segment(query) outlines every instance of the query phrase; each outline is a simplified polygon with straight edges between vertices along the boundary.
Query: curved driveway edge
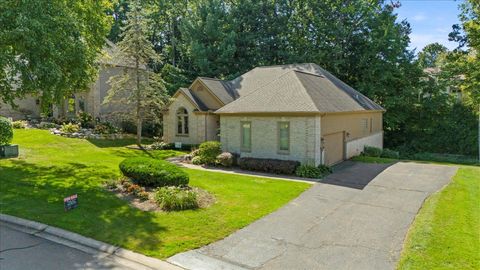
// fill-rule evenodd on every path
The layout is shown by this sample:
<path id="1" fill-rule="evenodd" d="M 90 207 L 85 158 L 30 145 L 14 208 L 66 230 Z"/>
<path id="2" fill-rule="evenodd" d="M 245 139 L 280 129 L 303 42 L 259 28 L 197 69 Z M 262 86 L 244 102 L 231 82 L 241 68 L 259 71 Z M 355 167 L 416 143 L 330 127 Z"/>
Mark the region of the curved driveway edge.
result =
<path id="1" fill-rule="evenodd" d="M 399 258 L 407 231 L 426 198 L 446 185 L 456 173 L 457 168 L 449 166 L 400 162 L 392 165 L 347 162 L 345 166 L 308 190 L 279 210 L 257 221 L 222 240 L 196 250 L 181 253 L 169 258 L 168 261 L 188 269 L 202 270 L 233 269 L 362 269 L 394 269 Z"/>
<path id="2" fill-rule="evenodd" d="M 49 241 L 93 255 L 96 261 L 100 259 L 107 259 L 122 269 L 150 269 L 181 270 L 181 268 L 164 261 L 127 250 L 71 232 L 62 229 L 37 222 L 24 219 L 4 214 L 0 214 L 0 228 L 5 227 L 5 230 L 14 229 L 9 233 L 14 234 L 18 234 L 18 238 L 23 236 L 19 233 L 15 233 L 14 231 L 22 232 L 29 235 L 49 240 Z M 26 241 L 33 240 L 27 237 L 23 237 Z M 12 250 L 19 249 L 14 247 Z M 90 269 L 99 269 L 95 267 Z"/>

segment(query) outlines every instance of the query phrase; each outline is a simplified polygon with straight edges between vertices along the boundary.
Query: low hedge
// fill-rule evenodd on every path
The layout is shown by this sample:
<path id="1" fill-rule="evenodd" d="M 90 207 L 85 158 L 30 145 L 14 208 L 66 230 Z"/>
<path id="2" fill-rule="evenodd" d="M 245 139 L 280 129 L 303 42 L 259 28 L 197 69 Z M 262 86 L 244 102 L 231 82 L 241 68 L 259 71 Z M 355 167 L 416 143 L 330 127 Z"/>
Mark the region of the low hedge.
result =
<path id="1" fill-rule="evenodd" d="M 165 161 L 142 157 L 135 157 L 133 158 L 128 158 L 121 162 L 119 166 L 122 173 L 127 177 L 131 178 L 134 183 L 145 186 L 157 187 L 170 186 L 183 186 L 189 183 L 189 175 L 175 165 Z"/>
<path id="2" fill-rule="evenodd" d="M 239 159 L 238 164 L 241 169 L 255 171 L 265 172 L 277 174 L 282 174 L 293 175 L 297 167 L 300 166 L 300 162 L 296 161 L 286 160 L 270 159 L 250 158 L 244 157 Z"/>

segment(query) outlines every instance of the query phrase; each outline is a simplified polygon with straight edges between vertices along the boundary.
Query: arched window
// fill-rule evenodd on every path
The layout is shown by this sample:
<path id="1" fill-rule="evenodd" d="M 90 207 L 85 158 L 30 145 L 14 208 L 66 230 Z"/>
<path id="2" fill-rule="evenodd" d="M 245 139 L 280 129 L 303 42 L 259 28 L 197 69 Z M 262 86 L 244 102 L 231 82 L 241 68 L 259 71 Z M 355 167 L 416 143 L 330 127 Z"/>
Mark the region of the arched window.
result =
<path id="1" fill-rule="evenodd" d="M 182 135 L 187 135 L 189 134 L 189 130 L 188 125 L 189 125 L 188 112 L 185 108 L 182 107 L 177 110 L 177 134 Z"/>

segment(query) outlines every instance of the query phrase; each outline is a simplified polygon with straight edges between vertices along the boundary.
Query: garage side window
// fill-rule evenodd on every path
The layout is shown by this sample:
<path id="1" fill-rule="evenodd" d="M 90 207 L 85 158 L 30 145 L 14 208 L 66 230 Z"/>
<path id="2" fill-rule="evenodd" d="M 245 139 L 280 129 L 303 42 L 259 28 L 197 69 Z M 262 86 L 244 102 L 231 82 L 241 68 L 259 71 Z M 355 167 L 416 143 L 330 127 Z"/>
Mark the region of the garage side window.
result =
<path id="1" fill-rule="evenodd" d="M 290 149 L 289 150 L 290 142 L 290 129 L 289 122 L 278 122 L 278 149 L 280 153 L 288 153 Z"/>
<path id="2" fill-rule="evenodd" d="M 241 122 L 241 151 L 250 152 L 251 150 L 251 122 Z"/>
<path id="3" fill-rule="evenodd" d="M 369 119 L 365 118 L 363 119 L 361 119 L 361 128 L 362 132 L 364 135 L 369 133 L 369 124 L 368 126 Z"/>
<path id="4" fill-rule="evenodd" d="M 180 135 L 188 135 L 189 133 L 189 124 L 188 111 L 184 108 L 182 107 L 177 110 L 177 134 Z"/>

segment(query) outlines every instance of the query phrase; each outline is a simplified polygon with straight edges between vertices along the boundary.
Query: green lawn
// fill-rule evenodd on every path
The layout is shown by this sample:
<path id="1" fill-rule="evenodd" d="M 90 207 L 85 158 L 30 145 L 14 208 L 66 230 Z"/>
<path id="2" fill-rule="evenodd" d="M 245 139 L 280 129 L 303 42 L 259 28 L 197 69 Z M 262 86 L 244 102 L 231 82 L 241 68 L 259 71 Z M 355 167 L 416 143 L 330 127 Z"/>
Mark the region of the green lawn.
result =
<path id="1" fill-rule="evenodd" d="M 480 168 L 470 167 L 461 167 L 455 176 L 452 183 L 442 190 L 428 198 L 415 220 L 408 234 L 398 269 L 480 269 Z"/>
<path id="2" fill-rule="evenodd" d="M 102 188 L 102 182 L 119 176 L 118 165 L 125 157 L 147 155 L 151 155 L 157 158 L 165 158 L 181 154 L 176 151 L 156 151 L 147 153 L 139 150 L 131 150 L 122 146 L 133 143 L 133 140 L 120 140 L 115 142 L 73 139 L 50 135 L 48 131 L 36 130 L 15 130 L 14 143 L 20 144 L 20 157 L 16 159 L 0 159 L 0 212 L 42 222 L 70 230 L 106 242 L 159 258 L 166 258 L 176 253 L 199 247 L 224 237 L 265 215 L 277 209 L 309 188 L 310 184 L 245 176 L 190 170 L 186 170 L 190 176 L 190 184 L 204 189 L 213 194 L 217 200 L 214 205 L 206 209 L 192 210 L 181 212 L 161 213 L 143 212 L 130 206 Z M 79 208 L 66 213 L 63 209 L 63 198 L 74 193 L 79 194 Z"/>
<path id="3" fill-rule="evenodd" d="M 459 166 L 459 170 L 449 185 L 427 199 L 409 230 L 400 261 L 397 269 L 466 269 L 480 269 L 480 167 L 474 166 Z M 374 163 L 391 163 L 399 160 L 367 157 L 357 157 L 353 160 Z"/>

